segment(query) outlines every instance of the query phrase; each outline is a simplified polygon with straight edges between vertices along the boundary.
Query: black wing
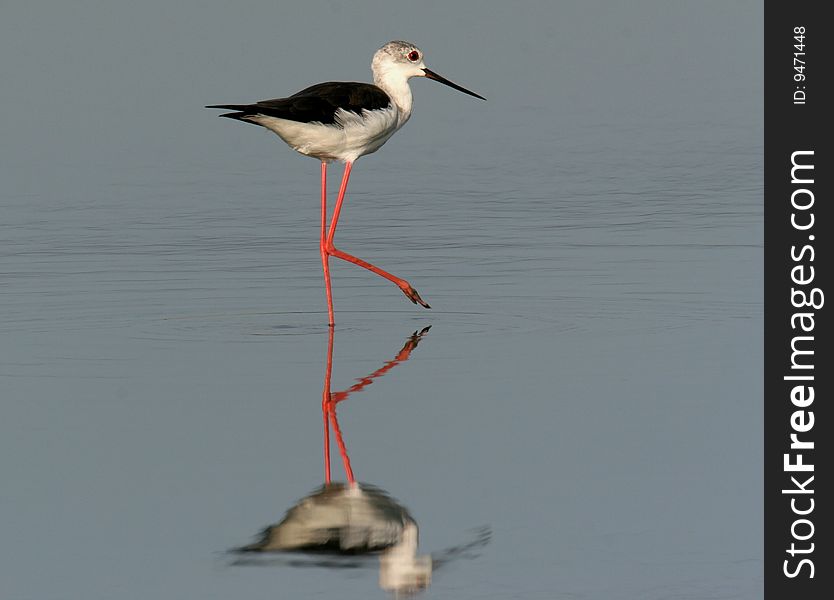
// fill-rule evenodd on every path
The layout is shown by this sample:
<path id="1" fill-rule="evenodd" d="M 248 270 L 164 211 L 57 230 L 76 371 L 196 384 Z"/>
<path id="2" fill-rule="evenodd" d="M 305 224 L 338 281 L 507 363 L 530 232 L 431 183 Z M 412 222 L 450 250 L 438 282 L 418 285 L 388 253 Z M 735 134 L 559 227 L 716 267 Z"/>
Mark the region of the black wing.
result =
<path id="1" fill-rule="evenodd" d="M 340 109 L 362 115 L 362 110 L 372 110 L 383 109 L 389 106 L 391 101 L 387 94 L 377 86 L 371 84 L 351 82 L 328 82 L 309 87 L 287 98 L 267 100 L 248 105 L 216 105 L 206 107 L 229 109 L 237 112 L 223 114 L 219 116 L 248 121 L 247 117 L 259 115 L 270 116 L 300 122 L 320 122 L 326 124 L 335 124 L 335 113 Z"/>

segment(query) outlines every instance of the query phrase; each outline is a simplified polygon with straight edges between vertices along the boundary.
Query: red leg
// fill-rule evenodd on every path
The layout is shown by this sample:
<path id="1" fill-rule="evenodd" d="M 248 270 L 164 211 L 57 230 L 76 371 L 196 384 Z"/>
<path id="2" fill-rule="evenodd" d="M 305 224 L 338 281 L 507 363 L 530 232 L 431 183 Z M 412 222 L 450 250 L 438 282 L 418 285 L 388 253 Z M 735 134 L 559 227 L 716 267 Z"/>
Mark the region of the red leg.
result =
<path id="1" fill-rule="evenodd" d="M 352 162 L 346 162 L 342 180 L 340 186 L 334 211 L 332 216 L 330 226 L 326 238 L 326 246 L 332 246 L 332 241 L 335 235 L 336 228 L 349 179 L 352 168 Z"/>
<path id="2" fill-rule="evenodd" d="M 426 308 L 431 308 L 419 295 L 415 289 L 405 280 L 399 278 L 369 263 L 354 256 L 336 249 L 333 242 L 338 221 L 352 167 L 352 162 L 346 162 L 345 168 L 339 192 L 330 225 L 324 244 L 323 254 L 336 257 L 364 268 L 391 281 L 400 288 L 403 292 L 413 303 L 422 305 Z"/>
<path id="3" fill-rule="evenodd" d="M 329 255 L 326 249 L 326 185 L 327 177 L 326 175 L 327 163 L 322 161 L 321 166 L 321 224 L 320 251 L 324 275 L 328 310 L 329 326 L 333 327 L 335 323 L 331 287 L 331 283 L 329 267 Z"/>

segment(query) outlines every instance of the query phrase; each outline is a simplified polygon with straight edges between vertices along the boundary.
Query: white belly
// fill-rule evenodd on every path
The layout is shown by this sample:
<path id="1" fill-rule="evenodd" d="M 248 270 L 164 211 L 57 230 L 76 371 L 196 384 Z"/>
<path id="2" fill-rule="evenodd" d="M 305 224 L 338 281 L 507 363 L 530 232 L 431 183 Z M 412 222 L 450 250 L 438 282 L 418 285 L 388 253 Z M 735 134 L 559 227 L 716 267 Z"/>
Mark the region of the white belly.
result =
<path id="1" fill-rule="evenodd" d="M 261 115 L 252 116 L 248 119 L 274 132 L 296 151 L 323 161 L 355 161 L 358 157 L 375 152 L 399 129 L 397 108 L 393 103 L 387 109 L 364 111 L 362 116 L 339 109 L 336 114 L 336 124 L 323 124 L 319 122 L 305 123 Z"/>

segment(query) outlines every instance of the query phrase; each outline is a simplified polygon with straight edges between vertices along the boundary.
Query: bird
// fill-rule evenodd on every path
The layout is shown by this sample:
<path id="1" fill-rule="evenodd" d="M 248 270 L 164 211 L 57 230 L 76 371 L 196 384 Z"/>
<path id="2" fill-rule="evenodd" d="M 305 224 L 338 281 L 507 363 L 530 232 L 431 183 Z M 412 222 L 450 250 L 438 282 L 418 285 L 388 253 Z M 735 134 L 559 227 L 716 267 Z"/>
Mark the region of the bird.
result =
<path id="1" fill-rule="evenodd" d="M 413 98 L 408 79 L 422 77 L 434 80 L 473 97 L 485 100 L 482 96 L 447 79 L 426 67 L 422 50 L 412 43 L 404 41 L 390 41 L 375 51 L 371 64 L 374 83 L 346 82 L 327 82 L 310 86 L 288 97 L 260 101 L 253 104 L 220 104 L 205 107 L 232 111 L 218 116 L 258 125 L 275 133 L 295 151 L 321 161 L 321 221 L 320 250 L 328 309 L 328 326 L 335 326 L 329 262 L 331 256 L 360 266 L 394 283 L 415 304 L 430 308 L 410 283 L 370 263 L 336 248 L 334 238 L 353 164 L 359 157 L 377 152 L 412 116 Z M 344 163 L 344 171 L 329 226 L 327 222 L 327 165 L 335 161 Z"/>

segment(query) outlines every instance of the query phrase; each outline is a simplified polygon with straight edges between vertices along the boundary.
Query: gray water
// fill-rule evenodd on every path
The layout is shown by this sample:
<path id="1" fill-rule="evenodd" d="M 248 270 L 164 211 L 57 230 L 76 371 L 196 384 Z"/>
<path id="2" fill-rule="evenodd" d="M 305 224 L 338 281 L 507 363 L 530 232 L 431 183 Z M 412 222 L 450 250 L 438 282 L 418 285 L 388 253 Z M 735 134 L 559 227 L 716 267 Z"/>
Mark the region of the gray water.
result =
<path id="1" fill-rule="evenodd" d="M 332 261 L 335 309 L 332 391 L 343 390 L 392 361 L 414 331 L 432 327 L 411 355 L 339 405 L 339 420 L 356 478 L 390 492 L 419 522 L 421 552 L 442 558 L 444 550 L 482 539 L 437 568 L 425 598 L 758 598 L 761 590 L 762 113 L 761 6 L 756 2 L 524 3 L 422 3 L 408 8 L 387 3 L 185 3 L 17 3 L 0 8 L 0 408 L 0 597 L 5 600 L 195 598 L 383 597 L 374 561 L 343 569 L 288 563 L 239 565 L 229 555 L 323 482 L 321 397 L 327 357 L 326 307 L 318 251 L 318 162 L 294 154 L 269 132 L 217 118 L 202 105 L 282 96 L 324 79 L 368 80 L 370 55 L 387 39 L 408 38 L 425 49 L 429 67 L 488 98 L 481 102 L 429 81 L 414 81 L 414 118 L 380 152 L 356 162 L 336 245 L 411 281 L 433 310 L 414 306 L 390 283 L 344 262 Z M 333 479 L 345 479 L 333 443 Z M 335 192 L 341 168 L 332 166 L 329 187 Z"/>

